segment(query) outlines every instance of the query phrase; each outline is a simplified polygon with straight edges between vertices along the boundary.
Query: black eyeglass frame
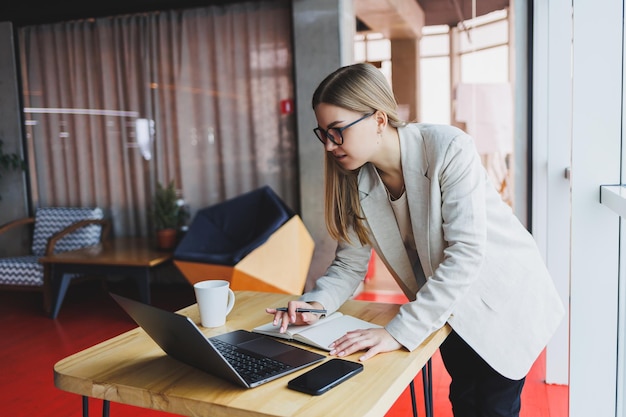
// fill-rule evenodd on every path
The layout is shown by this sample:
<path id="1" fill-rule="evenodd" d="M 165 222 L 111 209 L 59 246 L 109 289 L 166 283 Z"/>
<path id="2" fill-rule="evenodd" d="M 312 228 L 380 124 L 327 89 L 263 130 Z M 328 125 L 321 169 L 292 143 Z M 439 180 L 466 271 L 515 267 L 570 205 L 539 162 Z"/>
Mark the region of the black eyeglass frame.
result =
<path id="1" fill-rule="evenodd" d="M 322 144 L 326 145 L 326 139 L 328 139 L 337 146 L 341 146 L 343 144 L 344 140 L 342 132 L 346 129 L 371 116 L 376 112 L 374 111 L 369 113 L 368 113 L 351 123 L 345 126 L 337 128 L 333 127 L 326 130 L 320 127 L 319 126 L 313 129 L 313 131 L 318 139 L 322 142 Z M 336 140 L 331 131 L 337 132 L 337 134 L 339 141 Z"/>

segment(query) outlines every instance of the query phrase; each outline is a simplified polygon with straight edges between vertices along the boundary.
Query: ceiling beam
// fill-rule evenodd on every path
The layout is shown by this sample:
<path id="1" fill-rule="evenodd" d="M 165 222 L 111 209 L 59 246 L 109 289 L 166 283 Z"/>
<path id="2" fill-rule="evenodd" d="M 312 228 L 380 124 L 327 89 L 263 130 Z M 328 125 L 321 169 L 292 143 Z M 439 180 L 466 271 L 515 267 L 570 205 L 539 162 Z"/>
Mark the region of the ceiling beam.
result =
<path id="1" fill-rule="evenodd" d="M 425 21 L 425 15 L 422 9 L 416 0 L 355 0 L 355 12 L 357 17 L 373 31 L 381 33 L 388 39 L 396 39 L 421 38 L 421 31 Z"/>

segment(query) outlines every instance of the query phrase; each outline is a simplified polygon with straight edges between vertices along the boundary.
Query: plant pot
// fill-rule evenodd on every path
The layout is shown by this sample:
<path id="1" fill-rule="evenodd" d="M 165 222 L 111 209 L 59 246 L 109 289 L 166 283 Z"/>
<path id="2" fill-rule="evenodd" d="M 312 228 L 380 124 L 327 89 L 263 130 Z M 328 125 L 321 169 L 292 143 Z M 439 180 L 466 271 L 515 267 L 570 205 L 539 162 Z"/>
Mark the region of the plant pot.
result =
<path id="1" fill-rule="evenodd" d="M 163 229 L 157 230 L 156 234 L 157 240 L 157 247 L 162 250 L 173 250 L 177 243 L 177 230 L 173 228 L 169 228 L 167 229 Z"/>

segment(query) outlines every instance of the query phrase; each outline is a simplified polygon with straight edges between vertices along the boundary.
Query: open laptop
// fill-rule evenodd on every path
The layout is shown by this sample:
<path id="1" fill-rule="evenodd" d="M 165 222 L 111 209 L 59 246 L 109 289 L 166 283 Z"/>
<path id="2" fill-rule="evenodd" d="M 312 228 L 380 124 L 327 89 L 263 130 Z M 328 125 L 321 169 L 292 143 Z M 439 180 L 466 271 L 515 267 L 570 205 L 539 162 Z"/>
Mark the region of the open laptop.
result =
<path id="1" fill-rule="evenodd" d="M 115 300 L 156 343 L 170 356 L 189 365 L 247 388 L 255 387 L 283 376 L 323 360 L 325 356 L 277 341 L 272 338 L 243 330 L 239 330 L 208 338 L 200 330 L 190 318 L 111 293 L 110 294 Z M 250 364 L 251 359 L 255 364 Z"/>

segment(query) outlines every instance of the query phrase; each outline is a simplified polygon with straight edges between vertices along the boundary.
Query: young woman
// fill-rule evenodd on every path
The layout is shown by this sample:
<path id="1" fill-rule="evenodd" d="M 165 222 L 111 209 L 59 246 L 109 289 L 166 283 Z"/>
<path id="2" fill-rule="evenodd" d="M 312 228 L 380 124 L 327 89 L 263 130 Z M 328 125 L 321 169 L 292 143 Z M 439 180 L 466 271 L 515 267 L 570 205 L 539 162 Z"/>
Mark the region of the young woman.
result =
<path id="1" fill-rule="evenodd" d="M 298 307 L 321 308 L 333 312 L 352 295 L 365 275 L 372 248 L 377 252 L 409 300 L 383 329 L 354 330 L 333 343 L 331 354 L 341 357 L 363 350 L 362 362 L 379 353 L 400 349 L 414 350 L 435 330 L 448 323 L 454 330 L 440 348 L 444 364 L 451 377 L 450 396 L 455 416 L 518 416 L 520 408 L 520 396 L 525 376 L 561 321 L 564 309 L 533 239 L 492 186 L 482 165 L 471 137 L 455 127 L 441 125 L 406 123 L 399 119 L 394 95 L 381 72 L 367 63 L 339 68 L 322 82 L 314 93 L 312 102 L 318 124 L 314 131 L 326 151 L 325 176 L 325 206 L 327 229 L 338 244 L 334 261 L 312 290 L 289 304 L 287 313 L 267 309 L 284 331 L 289 324 L 309 324 L 320 319 L 316 314 L 294 312 Z"/>

